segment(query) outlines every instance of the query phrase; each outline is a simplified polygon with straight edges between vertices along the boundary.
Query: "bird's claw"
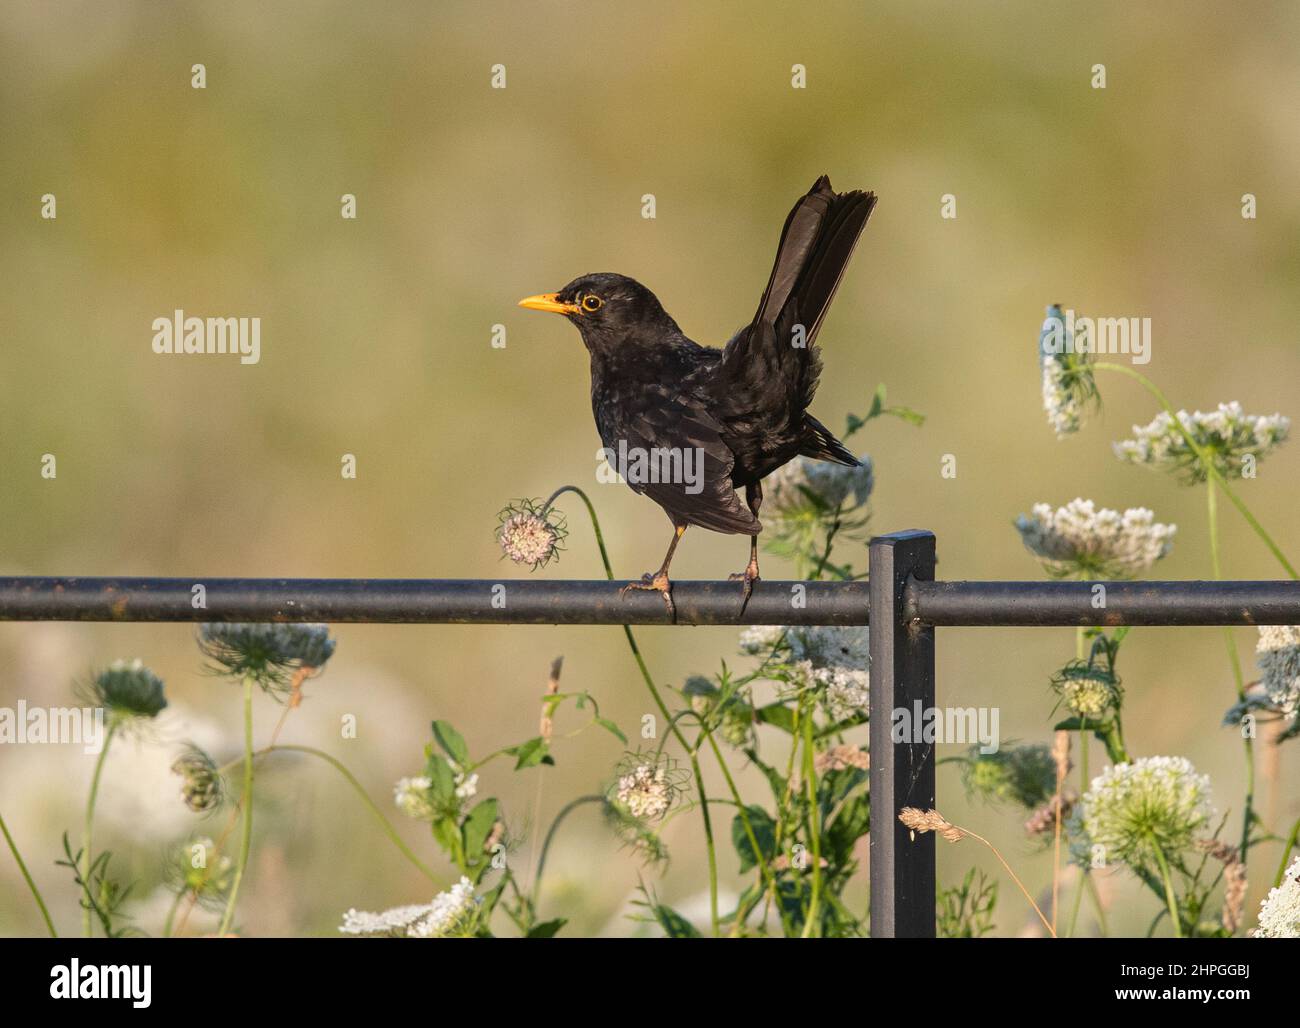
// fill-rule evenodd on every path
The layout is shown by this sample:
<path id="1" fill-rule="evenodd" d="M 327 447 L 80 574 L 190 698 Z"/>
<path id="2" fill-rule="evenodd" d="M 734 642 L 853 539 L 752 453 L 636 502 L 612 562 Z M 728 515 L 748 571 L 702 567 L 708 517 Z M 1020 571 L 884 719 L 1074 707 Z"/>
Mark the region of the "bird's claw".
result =
<path id="1" fill-rule="evenodd" d="M 676 612 L 671 593 L 672 585 L 666 572 L 661 571 L 653 574 L 649 573 L 643 575 L 640 581 L 626 584 L 618 590 L 621 600 L 629 590 L 652 591 L 660 593 L 664 601 L 670 618 L 676 622 Z"/>
<path id="2" fill-rule="evenodd" d="M 753 583 L 761 580 L 756 562 L 751 562 L 743 572 L 728 575 L 728 581 L 743 581 L 741 614 L 743 615 L 753 591 Z"/>

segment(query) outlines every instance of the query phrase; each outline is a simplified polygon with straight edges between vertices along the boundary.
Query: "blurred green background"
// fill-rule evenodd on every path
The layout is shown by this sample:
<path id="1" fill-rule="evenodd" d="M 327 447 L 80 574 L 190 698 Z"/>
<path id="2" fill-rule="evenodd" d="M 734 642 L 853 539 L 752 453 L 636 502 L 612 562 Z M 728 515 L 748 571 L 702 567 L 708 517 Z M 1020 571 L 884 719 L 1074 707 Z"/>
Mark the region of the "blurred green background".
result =
<path id="1" fill-rule="evenodd" d="M 719 344 L 754 311 L 787 209 L 819 173 L 882 197 L 821 334 L 827 368 L 813 411 L 835 428 L 885 381 L 893 399 L 930 415 L 920 431 L 888 418 L 854 439 L 876 462 L 873 528 L 937 531 L 943 578 L 1029 578 L 1039 573 L 1010 523 L 1037 500 L 1149 507 L 1180 530 L 1161 577 L 1209 577 L 1203 494 L 1113 459 L 1109 445 L 1156 411 L 1134 384 L 1103 378 L 1104 410 L 1077 436 L 1057 442 L 1041 413 L 1035 343 L 1045 304 L 1153 319 L 1152 377 L 1189 409 L 1238 398 L 1250 412 L 1300 414 L 1300 196 L 1297 192 L 1300 11 L 1294 4 L 1127 3 L 653 4 L 46 3 L 9 0 L 0 9 L 0 574 L 513 578 L 492 542 L 498 508 L 569 482 L 593 488 L 618 573 L 634 577 L 657 563 L 668 534 L 663 513 L 622 486 L 597 487 L 585 354 L 571 326 L 514 307 L 587 271 L 616 270 L 646 282 L 692 338 Z M 479 754 L 534 734 L 549 660 L 565 655 L 564 687 L 589 689 L 627 730 L 652 709 L 617 629 L 340 626 L 338 653 L 282 736 L 339 754 L 387 809 L 394 779 L 420 770 L 431 717 L 452 720 Z M 238 690 L 203 675 L 189 627 L 0 624 L 0 705 L 68 703 L 72 683 L 118 656 L 140 656 L 167 679 L 172 706 L 153 743 L 124 746 L 107 764 L 99 839 L 146 882 L 164 847 L 190 830 L 221 831 L 184 810 L 166 768 L 180 738 L 194 737 L 230 757 L 239 743 Z M 426 901 L 430 893 L 331 769 L 283 759 L 269 765 L 240 922 L 253 934 L 332 934 L 343 910 Z M 1234 693 L 1218 630 L 1151 629 L 1132 635 L 1123 658 L 1130 748 L 1140 755 L 1183 753 L 1212 776 L 1220 807 L 1240 812 L 1243 767 L 1238 736 L 1217 726 Z M 1050 740 L 1049 673 L 1074 652 L 1070 631 L 943 630 L 939 643 L 940 703 L 1001 706 L 1003 739 Z M 61 831 L 77 824 L 92 760 L 73 747 L 0 747 L 0 806 L 65 930 L 75 923 L 74 893 L 55 860 Z M 569 932 L 623 934 L 639 868 L 589 812 L 569 821 L 554 850 L 541 914 L 574 918 Z M 479 791 L 500 796 L 524 848 L 569 797 L 601 788 L 621 754 L 612 736 L 588 732 L 559 748 L 557 768 L 521 776 L 492 764 Z M 262 363 L 152 354 L 150 322 L 178 307 L 194 314 L 262 317 Z M 655 677 L 669 684 L 735 659 L 733 630 L 643 629 L 639 634 Z M 1051 877 L 1012 811 L 968 806 L 954 772 L 942 770 L 939 808 L 991 837 L 1035 889 Z M 1241 493 L 1295 557 L 1296 444 L 1269 458 Z M 679 817 L 668 832 L 673 860 L 657 892 L 700 922 L 707 882 L 697 816 Z M 673 569 L 681 578 L 720 577 L 743 566 L 745 541 L 700 533 L 686 538 Z M 1223 517 L 1227 574 L 1274 578 L 1280 571 L 1230 510 Z M 8 855 L 0 859 L 0 933 L 42 930 Z M 597 578 L 601 568 L 579 508 L 570 504 L 571 547 L 543 576 Z M 1300 814 L 1296 756 L 1286 755 L 1260 801 L 1274 828 Z M 1020 933 L 1033 915 L 1004 880 L 998 931 Z M 986 853 L 944 845 L 939 876 L 949 885 Z M 1115 911 L 1112 929 L 1140 932 L 1157 908 L 1146 900 Z M 157 932 L 165 899 L 144 890 L 138 921 Z M 1252 899 L 1277 862 L 1273 845 L 1254 868 Z M 423 826 L 403 820 L 406 837 L 434 857 Z M 340 716 L 358 717 L 359 738 L 339 739 Z M 39 217 L 42 194 L 57 195 L 57 221 Z M 342 454 L 358 456 L 357 480 L 340 478 Z M 57 480 L 39 476 L 43 453 L 57 455 Z M 343 193 L 357 196 L 356 221 L 339 217 Z M 1258 219 L 1241 218 L 1242 194 L 1258 196 Z M 942 194 L 957 196 L 957 219 L 940 219 Z M 207 89 L 190 88 L 192 64 L 206 64 Z M 807 89 L 791 89 L 792 64 L 807 65 Z M 1106 64 L 1107 89 L 1090 87 L 1093 64 Z M 507 66 L 507 89 L 489 88 L 496 63 Z M 747 772 L 740 788 L 758 799 L 766 788 Z M 957 457 L 957 478 L 939 476 L 943 454 Z M 644 193 L 656 195 L 657 218 L 640 217 Z M 277 713 L 268 702 L 257 709 L 263 734 Z M 509 332 L 504 350 L 489 345 L 495 323 Z"/>

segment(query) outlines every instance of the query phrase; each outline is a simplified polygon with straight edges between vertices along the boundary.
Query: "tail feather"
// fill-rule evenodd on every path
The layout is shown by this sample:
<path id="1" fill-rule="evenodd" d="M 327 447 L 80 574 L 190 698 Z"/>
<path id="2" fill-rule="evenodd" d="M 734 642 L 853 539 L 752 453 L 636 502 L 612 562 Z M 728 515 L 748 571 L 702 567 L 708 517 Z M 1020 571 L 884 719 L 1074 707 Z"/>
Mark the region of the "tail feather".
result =
<path id="1" fill-rule="evenodd" d="M 824 425 L 810 415 L 805 415 L 805 433 L 800 451 L 801 455 L 815 459 L 824 460 L 852 467 L 861 467 L 861 462 Z"/>
<path id="2" fill-rule="evenodd" d="M 760 387 L 774 380 L 783 384 L 788 398 L 802 410 L 813 400 L 821 363 L 814 344 L 820 325 L 838 287 L 858 239 L 877 201 L 874 193 L 855 191 L 839 194 L 832 190 L 828 177 L 823 174 L 808 193 L 797 202 L 786 220 L 773 270 L 754 319 L 729 342 L 723 356 L 723 373 L 736 384 Z M 799 326 L 803 331 L 802 345 L 795 345 Z"/>

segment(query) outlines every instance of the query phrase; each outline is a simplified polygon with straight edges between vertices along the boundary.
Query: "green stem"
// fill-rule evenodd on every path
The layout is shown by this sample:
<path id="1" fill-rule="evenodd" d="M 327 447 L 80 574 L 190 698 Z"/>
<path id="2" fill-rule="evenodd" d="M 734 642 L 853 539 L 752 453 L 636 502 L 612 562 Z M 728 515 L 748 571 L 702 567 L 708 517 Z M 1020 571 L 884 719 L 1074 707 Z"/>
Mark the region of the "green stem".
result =
<path id="1" fill-rule="evenodd" d="M 189 890 L 182 888 L 176 894 L 169 908 L 163 927 L 163 937 L 172 937 L 174 919 L 176 914 L 183 899 L 189 892 Z"/>
<path id="2" fill-rule="evenodd" d="M 1072 938 L 1076 929 L 1077 920 L 1080 910 L 1082 896 L 1088 884 L 1089 872 L 1088 867 L 1080 867 L 1080 879 L 1073 899 L 1070 916 L 1065 937 Z"/>
<path id="3" fill-rule="evenodd" d="M 1161 848 L 1155 838 L 1150 836 L 1163 881 L 1166 901 L 1173 925 L 1175 936 L 1179 938 L 1183 937 L 1181 921 L 1169 866 L 1166 858 Z"/>
<path id="4" fill-rule="evenodd" d="M 326 752 L 311 747 L 295 745 L 279 744 L 259 751 L 259 755 L 264 753 L 286 751 L 303 753 L 315 756 L 327 762 L 343 775 L 378 821 L 386 835 L 407 860 L 427 878 L 436 884 L 440 884 L 444 880 L 422 862 L 403 840 L 393 825 L 369 796 L 360 782 L 344 764 Z"/>
<path id="5" fill-rule="evenodd" d="M 1243 742 L 1247 780 L 1241 841 L 1241 861 L 1244 865 L 1248 859 L 1249 836 L 1253 821 L 1253 806 L 1255 782 L 1255 767 L 1252 738 L 1247 734 L 1243 734 Z M 1211 478 L 1207 483 L 1207 512 L 1212 571 L 1215 580 L 1220 580 L 1222 576 L 1218 537 L 1217 494 L 1216 482 Z M 1245 684 L 1236 644 L 1231 628 L 1226 626 L 1222 630 L 1239 702 L 1245 700 Z"/>
<path id="6" fill-rule="evenodd" d="M 810 710 L 804 720 L 804 773 L 809 809 L 809 831 L 813 862 L 811 895 L 808 912 L 801 937 L 808 938 L 820 927 L 818 919 L 822 888 L 820 807 L 818 802 L 815 766 L 812 711 Z"/>
<path id="7" fill-rule="evenodd" d="M 775 895 L 776 887 L 775 879 L 759 844 L 746 806 L 741 798 L 734 779 L 712 732 L 702 729 L 704 736 L 708 741 L 722 772 L 736 808 L 766 887 Z M 743 923 L 744 917 L 738 917 L 733 929 L 733 935 Z"/>
<path id="8" fill-rule="evenodd" d="M 715 937 L 719 934 L 718 885 L 717 858 L 707 797 L 697 756 L 671 715 L 649 671 L 630 626 L 622 625 L 631 652 L 646 685 L 667 726 L 684 751 L 689 755 L 696 788 L 699 796 L 706 841 L 710 895 L 711 926 Z M 571 492 L 580 498 L 586 506 L 607 578 L 612 581 L 614 576 L 596 511 L 587 494 L 579 487 L 568 485 L 556 490 L 544 506 L 548 507 L 559 496 L 566 492 Z"/>
<path id="9" fill-rule="evenodd" d="M 535 913 L 537 901 L 540 896 L 540 884 L 550 846 L 561 824 L 570 812 L 587 803 L 593 803 L 604 804 L 605 796 L 593 794 L 579 797 L 571 801 L 559 811 L 552 823 L 545 838 L 538 861 L 531 891 L 532 896 L 530 901 Z"/>
<path id="10" fill-rule="evenodd" d="M 104 765 L 110 746 L 111 741 L 118 726 L 115 720 L 111 719 L 94 769 L 84 817 L 82 848 L 86 869 L 85 876 L 89 882 L 90 870 L 93 859 L 92 849 L 93 839 L 93 821 L 99 786 Z M 83 906 L 82 924 L 84 937 L 92 936 L 91 909 L 87 906 Z"/>
<path id="11" fill-rule="evenodd" d="M 33 880 L 7 827 L 2 816 L 0 816 L 0 831 L 3 835 L 26 883 L 39 908 L 51 937 L 57 939 L 58 935 L 40 892 Z"/>
<path id="12" fill-rule="evenodd" d="M 1157 401 L 1172 420 L 1172 424 L 1182 436 L 1205 470 L 1208 480 L 1216 481 L 1225 494 L 1292 579 L 1298 579 L 1300 575 L 1246 505 L 1237 495 L 1214 463 L 1210 454 L 1201 447 L 1185 427 L 1172 406 L 1158 387 L 1146 377 L 1126 366 L 1109 362 L 1096 362 L 1091 366 L 1097 370 L 1113 371 L 1130 377 L 1143 386 Z"/>
<path id="13" fill-rule="evenodd" d="M 244 719 L 245 737 L 244 770 L 241 804 L 243 808 L 243 821 L 240 850 L 232 886 L 218 931 L 219 938 L 227 935 L 232 922 L 238 894 L 247 865 L 251 846 L 253 783 L 253 720 L 252 715 L 253 679 L 247 676 L 244 681 Z"/>
<path id="14" fill-rule="evenodd" d="M 1290 832 L 1284 849 L 1282 859 L 1279 865 L 1273 884 L 1274 889 L 1280 887 L 1284 876 L 1291 853 L 1300 840 L 1300 820 L 1297 820 Z"/>
<path id="15" fill-rule="evenodd" d="M 1084 878 L 1092 901 L 1097 914 L 1102 937 L 1108 936 L 1108 923 L 1103 903 L 1095 881 L 1089 872 Z"/>

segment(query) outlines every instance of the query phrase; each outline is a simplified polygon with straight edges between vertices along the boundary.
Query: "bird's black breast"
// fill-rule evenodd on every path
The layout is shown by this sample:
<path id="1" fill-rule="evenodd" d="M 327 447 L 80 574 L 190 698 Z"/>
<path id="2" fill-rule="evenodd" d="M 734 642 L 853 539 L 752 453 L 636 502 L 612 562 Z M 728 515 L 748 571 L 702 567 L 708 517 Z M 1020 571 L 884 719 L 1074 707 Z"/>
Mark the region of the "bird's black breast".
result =
<path id="1" fill-rule="evenodd" d="M 633 489 L 657 501 L 675 522 L 700 525 L 721 532 L 756 534 L 762 527 L 736 495 L 733 474 L 737 458 L 726 438 L 726 427 L 717 417 L 710 389 L 721 352 L 707 349 L 683 338 L 668 345 L 649 346 L 633 341 L 615 352 L 592 355 L 592 408 L 598 431 L 610 460 Z M 615 462 L 624 455 L 655 461 L 658 470 L 673 466 L 684 474 L 659 474 L 656 481 L 646 481 Z"/>

